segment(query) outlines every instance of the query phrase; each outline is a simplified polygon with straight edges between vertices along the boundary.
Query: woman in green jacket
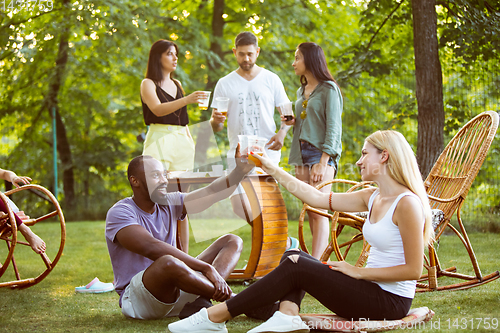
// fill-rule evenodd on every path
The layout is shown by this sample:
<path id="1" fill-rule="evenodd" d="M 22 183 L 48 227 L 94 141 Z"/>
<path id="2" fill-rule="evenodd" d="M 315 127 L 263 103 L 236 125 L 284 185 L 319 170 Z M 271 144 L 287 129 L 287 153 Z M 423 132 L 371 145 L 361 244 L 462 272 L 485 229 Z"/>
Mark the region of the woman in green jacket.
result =
<path id="1" fill-rule="evenodd" d="M 293 64 L 296 75 L 300 75 L 301 86 L 297 91 L 297 100 L 295 106 L 295 118 L 288 122 L 287 125 L 295 125 L 289 160 L 290 165 L 295 165 L 296 177 L 302 181 L 314 186 L 326 181 L 332 180 L 335 176 L 342 149 L 341 137 L 342 133 L 342 116 L 343 101 L 340 89 L 334 80 L 328 69 L 324 53 L 321 47 L 313 42 L 300 43 L 295 53 L 295 60 Z M 329 232 L 329 223 L 328 219 L 316 213 L 308 212 L 310 228 L 313 235 L 312 256 L 319 259 L 328 244 Z M 332 186 L 324 186 L 321 191 L 330 192 Z"/>

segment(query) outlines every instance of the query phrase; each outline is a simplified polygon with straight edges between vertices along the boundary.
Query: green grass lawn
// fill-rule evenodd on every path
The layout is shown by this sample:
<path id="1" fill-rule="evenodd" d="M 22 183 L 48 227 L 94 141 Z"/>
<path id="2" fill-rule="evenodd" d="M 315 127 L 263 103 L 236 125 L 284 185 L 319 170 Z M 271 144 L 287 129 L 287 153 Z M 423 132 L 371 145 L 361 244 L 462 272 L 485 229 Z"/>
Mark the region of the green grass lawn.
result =
<path id="1" fill-rule="evenodd" d="M 104 282 L 112 282 L 113 275 L 104 237 L 104 222 L 75 222 L 67 224 L 67 238 L 64 254 L 52 273 L 39 284 L 24 290 L 0 289 L 0 332 L 166 332 L 167 324 L 176 319 L 169 319 L 145 321 L 127 319 L 121 314 L 118 304 L 118 295 L 114 292 L 102 294 L 77 294 L 74 290 L 75 286 L 85 285 L 95 277 Z M 428 324 L 425 329 L 414 329 L 410 331 L 425 332 L 447 331 L 452 332 L 489 332 L 498 331 L 500 316 L 500 279 L 491 283 L 464 291 L 454 291 L 417 294 L 412 307 L 428 306 L 436 313 L 433 319 L 434 330 Z M 498 255 L 500 248 L 500 234 L 490 234 L 474 233 L 470 237 L 483 273 L 487 274 L 500 269 L 500 261 Z M 467 261 L 468 257 L 456 236 L 442 236 L 439 251 L 442 266 L 457 266 L 459 273 L 472 274 L 472 269 Z M 23 278 L 34 277 L 41 269 L 40 260 L 30 249 L 19 246 L 16 249 L 18 263 Z M 50 244 L 59 242 L 58 225 L 53 223 L 41 223 L 32 229 Z M 228 323 L 228 331 L 237 333 L 244 332 L 257 325 L 259 321 L 240 316 Z M 302 308 L 303 312 L 327 312 L 327 310 L 311 297 L 306 296 Z M 197 256 L 211 241 L 195 243 L 193 239 L 190 246 L 190 253 Z M 249 246 L 250 228 L 246 226 L 235 231 Z M 238 266 L 243 267 L 251 249 L 246 245 Z M 0 283 L 13 279 L 12 267 L 9 267 L 6 273 L 0 279 Z M 290 235 L 297 236 L 297 222 L 290 222 Z M 236 293 L 245 288 L 241 283 L 230 283 Z M 0 251 L 0 262 L 5 260 L 6 252 L 4 244 Z M 485 318 L 489 318 L 490 330 L 484 323 Z M 49 256 L 53 255 L 53 251 L 49 251 Z M 493 329 L 495 322 L 497 329 Z"/>

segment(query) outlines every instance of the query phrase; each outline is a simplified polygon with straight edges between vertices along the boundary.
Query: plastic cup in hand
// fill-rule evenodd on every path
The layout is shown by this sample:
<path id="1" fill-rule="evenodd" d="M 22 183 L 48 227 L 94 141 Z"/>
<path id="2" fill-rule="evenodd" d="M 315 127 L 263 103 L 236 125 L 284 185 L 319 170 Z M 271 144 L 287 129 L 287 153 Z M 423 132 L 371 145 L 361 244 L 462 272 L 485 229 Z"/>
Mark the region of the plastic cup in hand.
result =
<path id="1" fill-rule="evenodd" d="M 227 116 L 228 107 L 229 101 L 230 99 L 227 97 L 217 97 L 216 99 L 216 103 L 217 111 L 222 113 L 226 118 Z"/>
<path id="2" fill-rule="evenodd" d="M 281 103 L 280 108 L 281 112 L 287 122 L 293 119 L 294 118 L 292 106 L 292 102 L 287 102 L 282 104 Z"/>
<path id="3" fill-rule="evenodd" d="M 249 162 L 253 163 L 256 166 L 261 168 L 262 164 L 260 160 L 252 155 L 252 153 L 257 155 L 262 156 L 265 148 L 265 144 L 269 141 L 267 139 L 259 137 L 249 137 L 248 140 L 248 148 L 249 152 L 248 157 Z"/>
<path id="4" fill-rule="evenodd" d="M 238 140 L 240 147 L 240 153 L 243 157 L 244 156 L 248 155 L 249 152 L 248 147 L 248 136 L 246 135 L 238 135 Z"/>
<path id="5" fill-rule="evenodd" d="M 200 99 L 199 104 L 198 102 L 200 110 L 202 110 L 203 111 L 208 109 L 208 105 L 210 97 L 211 92 L 209 91 L 202 91 L 205 93 L 205 97 L 202 99 Z"/>

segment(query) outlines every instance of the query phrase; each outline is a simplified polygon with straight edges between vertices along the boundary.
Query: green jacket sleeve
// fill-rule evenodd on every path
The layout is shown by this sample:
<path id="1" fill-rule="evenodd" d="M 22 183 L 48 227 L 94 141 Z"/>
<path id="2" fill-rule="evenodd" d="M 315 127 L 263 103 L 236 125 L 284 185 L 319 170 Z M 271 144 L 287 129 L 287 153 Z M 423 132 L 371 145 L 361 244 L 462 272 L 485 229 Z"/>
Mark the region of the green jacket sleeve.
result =
<path id="1" fill-rule="evenodd" d="M 337 164 L 342 151 L 342 145 L 341 141 L 342 137 L 342 118 L 341 120 L 343 105 L 343 99 L 340 90 L 336 84 L 332 82 L 333 88 L 327 90 L 325 101 L 326 129 L 324 143 L 322 149 L 322 151 L 333 157 Z"/>

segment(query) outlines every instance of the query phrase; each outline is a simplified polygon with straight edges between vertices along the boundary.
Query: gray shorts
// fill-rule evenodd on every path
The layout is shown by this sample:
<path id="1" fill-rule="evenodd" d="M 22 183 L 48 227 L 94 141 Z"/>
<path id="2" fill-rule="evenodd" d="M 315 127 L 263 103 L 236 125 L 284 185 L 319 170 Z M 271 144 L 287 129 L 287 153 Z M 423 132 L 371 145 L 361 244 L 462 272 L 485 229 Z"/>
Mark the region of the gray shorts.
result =
<path id="1" fill-rule="evenodd" d="M 142 280 L 144 270 L 135 275 L 131 280 L 129 284 L 125 289 L 122 298 L 122 313 L 127 317 L 137 319 L 158 319 L 166 317 L 178 316 L 178 315 L 186 303 L 194 301 L 199 296 L 181 291 L 177 300 L 173 303 L 164 303 L 155 298 L 145 287 Z"/>

